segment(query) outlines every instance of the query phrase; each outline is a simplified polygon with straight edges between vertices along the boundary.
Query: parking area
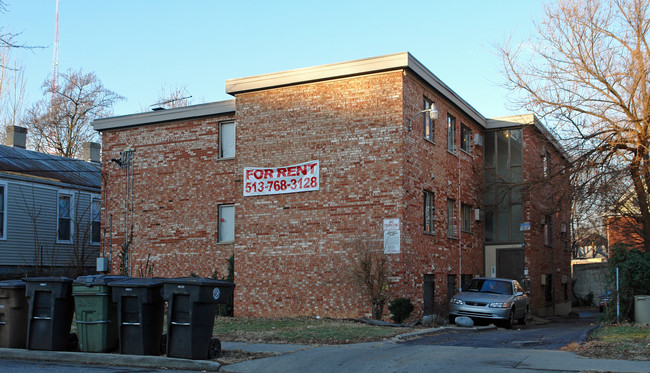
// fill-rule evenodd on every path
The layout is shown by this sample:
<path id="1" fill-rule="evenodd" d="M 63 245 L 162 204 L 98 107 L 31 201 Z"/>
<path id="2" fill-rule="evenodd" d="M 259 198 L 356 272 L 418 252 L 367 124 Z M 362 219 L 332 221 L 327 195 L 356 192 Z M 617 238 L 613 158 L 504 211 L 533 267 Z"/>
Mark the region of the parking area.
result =
<path id="1" fill-rule="evenodd" d="M 555 317 L 547 319 L 534 318 L 528 325 L 514 325 L 513 329 L 507 329 L 499 327 L 478 332 L 457 328 L 433 335 L 425 336 L 402 342 L 401 343 L 416 345 L 429 345 L 475 347 L 536 349 L 557 350 L 573 342 L 581 342 L 587 337 L 589 332 L 595 328 L 595 321 L 598 314 L 596 311 L 584 311 L 579 313 L 577 317 Z"/>

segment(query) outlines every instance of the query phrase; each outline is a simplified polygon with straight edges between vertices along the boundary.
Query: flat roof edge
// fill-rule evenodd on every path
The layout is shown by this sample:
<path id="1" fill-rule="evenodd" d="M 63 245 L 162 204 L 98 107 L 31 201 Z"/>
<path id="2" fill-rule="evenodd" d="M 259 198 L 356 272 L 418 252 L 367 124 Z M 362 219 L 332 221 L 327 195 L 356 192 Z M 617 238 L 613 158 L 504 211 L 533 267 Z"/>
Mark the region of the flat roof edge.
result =
<path id="1" fill-rule="evenodd" d="M 226 80 L 226 93 L 233 95 L 246 92 L 284 86 L 338 78 L 407 67 L 410 55 L 407 51 L 394 54 L 350 61 L 289 70 L 278 72 Z"/>
<path id="2" fill-rule="evenodd" d="M 127 127 L 163 122 L 188 119 L 197 117 L 212 116 L 231 112 L 235 112 L 235 99 L 228 100 L 169 109 L 119 116 L 96 119 L 92 123 L 93 128 L 98 131 L 108 130 Z"/>
<path id="3" fill-rule="evenodd" d="M 481 125 L 485 126 L 486 118 L 464 100 L 408 52 L 403 52 L 394 54 L 343 62 L 296 69 L 235 79 L 226 80 L 226 93 L 233 95 L 241 93 L 326 80 L 400 69 L 409 69 L 443 95 Z"/>
<path id="4" fill-rule="evenodd" d="M 413 56 L 409 54 L 409 68 L 416 74 L 441 93 L 448 99 L 457 106 L 478 123 L 482 126 L 485 127 L 487 123 L 487 119 L 479 112 L 448 86 Z"/>

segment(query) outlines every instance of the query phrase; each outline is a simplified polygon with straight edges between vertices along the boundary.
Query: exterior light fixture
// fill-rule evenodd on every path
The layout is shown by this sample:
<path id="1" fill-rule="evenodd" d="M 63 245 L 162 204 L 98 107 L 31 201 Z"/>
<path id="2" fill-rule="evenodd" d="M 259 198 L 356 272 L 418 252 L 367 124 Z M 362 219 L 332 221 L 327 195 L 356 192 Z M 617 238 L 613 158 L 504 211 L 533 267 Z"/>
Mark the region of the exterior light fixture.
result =
<path id="1" fill-rule="evenodd" d="M 423 113 L 427 113 L 427 114 L 431 120 L 435 120 L 438 119 L 439 115 L 438 111 L 434 103 L 432 103 L 430 108 L 421 110 L 409 119 L 408 129 L 409 133 L 412 129 L 412 120 L 417 116 Z"/>

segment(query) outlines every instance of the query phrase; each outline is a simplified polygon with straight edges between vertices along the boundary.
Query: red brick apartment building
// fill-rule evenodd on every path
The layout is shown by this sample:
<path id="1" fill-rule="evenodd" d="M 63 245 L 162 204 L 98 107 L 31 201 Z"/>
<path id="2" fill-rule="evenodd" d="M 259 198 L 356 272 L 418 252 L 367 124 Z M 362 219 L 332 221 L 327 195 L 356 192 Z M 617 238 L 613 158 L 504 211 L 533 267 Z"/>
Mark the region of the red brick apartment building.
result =
<path id="1" fill-rule="evenodd" d="M 354 241 L 360 238 L 383 248 L 389 260 L 391 296 L 411 298 L 419 315 L 445 312 L 448 300 L 460 283 L 475 275 L 518 277 L 531 292 L 532 311 L 539 314 L 566 313 L 570 307 L 570 258 L 567 246 L 569 207 L 552 199 L 549 190 L 563 190 L 567 185 L 538 183 L 524 190 L 502 186 L 543 177 L 554 166 L 567 161 L 554 139 L 532 115 L 491 120 L 484 117 L 407 52 L 379 57 L 229 80 L 225 87 L 233 100 L 96 120 L 93 127 L 102 133 L 106 210 L 104 246 L 113 273 L 119 271 L 121 252 L 128 241 L 128 266 L 134 276 L 152 269 L 154 276 L 174 276 L 226 274 L 226 259 L 235 254 L 235 316 L 308 316 L 357 317 L 370 313 L 370 303 L 349 278 L 354 261 Z M 437 108 L 437 120 L 428 116 L 431 107 Z M 499 192 L 488 188 L 498 180 Z"/>

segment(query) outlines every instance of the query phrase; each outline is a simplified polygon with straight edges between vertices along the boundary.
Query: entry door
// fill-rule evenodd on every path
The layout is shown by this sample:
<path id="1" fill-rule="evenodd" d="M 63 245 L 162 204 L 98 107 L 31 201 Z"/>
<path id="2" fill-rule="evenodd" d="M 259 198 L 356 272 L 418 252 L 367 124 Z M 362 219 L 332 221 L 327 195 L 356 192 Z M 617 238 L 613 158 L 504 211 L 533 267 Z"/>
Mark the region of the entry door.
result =
<path id="1" fill-rule="evenodd" d="M 501 249 L 497 251 L 497 277 L 518 280 L 521 284 L 524 274 L 524 253 L 523 249 Z"/>

